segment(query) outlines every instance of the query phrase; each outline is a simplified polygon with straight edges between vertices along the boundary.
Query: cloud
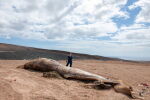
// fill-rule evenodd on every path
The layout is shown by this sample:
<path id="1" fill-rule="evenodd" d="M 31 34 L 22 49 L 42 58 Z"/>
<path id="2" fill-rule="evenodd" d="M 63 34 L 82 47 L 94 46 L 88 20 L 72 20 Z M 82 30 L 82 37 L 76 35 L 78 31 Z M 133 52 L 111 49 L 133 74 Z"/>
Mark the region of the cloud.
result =
<path id="1" fill-rule="evenodd" d="M 133 9 L 137 7 L 140 7 L 141 9 L 141 10 L 136 19 L 137 24 L 138 23 L 142 22 L 146 22 L 150 23 L 150 12 L 149 14 L 150 10 L 149 4 L 150 6 L 150 1 L 148 0 L 138 0 L 138 1 L 133 4 L 134 5 L 129 6 L 129 9 Z"/>
<path id="2" fill-rule="evenodd" d="M 142 24 L 136 24 L 126 27 L 121 27 L 121 30 L 117 27 L 116 23 L 113 22 L 111 18 L 115 16 L 125 18 L 129 17 L 127 12 L 121 11 L 121 8 L 126 4 L 127 0 L 110 0 L 108 1 L 92 0 L 43 0 L 42 2 L 38 0 L 32 0 L 32 2 L 29 0 L 20 0 L 18 3 L 18 0 L 14 0 L 10 3 L 9 0 L 0 0 L 0 13 L 1 17 L 0 24 L 0 36 L 6 38 L 16 37 L 19 38 L 42 40 L 48 41 L 55 40 L 78 40 L 82 39 L 87 40 L 107 36 L 114 40 L 121 41 L 136 41 L 141 40 L 148 41 L 149 37 L 149 27 L 146 27 Z M 145 4 L 150 2 L 145 0 L 141 0 L 136 2 L 128 8 L 132 9 L 139 6 L 143 8 L 137 17 L 137 21 L 143 18 L 143 20 L 150 20 L 145 16 L 149 16 L 144 14 L 145 10 L 147 10 L 150 8 Z M 109 33 L 115 33 L 112 35 Z"/>
<path id="3" fill-rule="evenodd" d="M 112 33 L 117 31 L 118 29 L 116 25 L 117 24 L 113 22 L 111 18 L 115 16 L 122 17 L 126 18 L 128 16 L 127 13 L 120 10 L 122 6 L 126 4 L 127 0 L 113 0 L 109 1 L 91 0 L 41 0 L 43 1 L 37 0 L 14 0 L 10 2 L 9 0 L 0 0 L 0 14 L 1 18 L 0 23 L 0 36 L 5 38 L 6 37 L 12 38 L 13 37 L 29 39 L 43 40 L 47 41 L 49 40 L 53 40 L 82 39 L 93 39 L 93 37 L 98 37 L 109 36 L 111 32 Z"/>
<path id="4" fill-rule="evenodd" d="M 134 24 L 132 25 L 127 27 L 127 26 L 122 27 L 118 33 L 116 35 L 112 36 L 112 40 L 114 40 L 121 43 L 125 43 L 129 45 L 132 44 L 138 46 L 140 46 L 142 43 L 142 47 L 145 43 L 145 46 L 149 46 L 148 45 L 146 45 L 150 43 L 150 33 L 149 35 L 150 27 L 148 26 L 143 25 L 145 24 Z M 131 44 L 128 44 L 129 43 Z"/>

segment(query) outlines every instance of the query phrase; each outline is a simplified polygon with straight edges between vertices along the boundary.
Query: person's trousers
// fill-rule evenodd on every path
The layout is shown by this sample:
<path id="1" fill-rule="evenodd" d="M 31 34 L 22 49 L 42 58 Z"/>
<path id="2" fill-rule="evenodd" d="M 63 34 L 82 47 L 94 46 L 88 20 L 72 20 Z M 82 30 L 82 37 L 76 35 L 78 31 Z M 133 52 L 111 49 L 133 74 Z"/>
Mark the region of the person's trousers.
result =
<path id="1" fill-rule="evenodd" d="M 68 61 L 66 65 L 66 66 L 70 65 L 71 68 L 72 66 L 72 61 Z"/>

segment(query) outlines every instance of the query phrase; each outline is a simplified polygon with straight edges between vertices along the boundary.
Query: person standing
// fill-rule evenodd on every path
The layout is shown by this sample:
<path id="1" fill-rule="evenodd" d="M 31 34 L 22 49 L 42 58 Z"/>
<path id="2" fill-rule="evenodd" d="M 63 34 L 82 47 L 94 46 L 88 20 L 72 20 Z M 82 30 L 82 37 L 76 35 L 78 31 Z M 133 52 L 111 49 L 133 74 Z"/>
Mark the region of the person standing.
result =
<path id="1" fill-rule="evenodd" d="M 66 66 L 70 65 L 71 68 L 72 66 L 72 62 L 73 64 L 72 60 L 73 58 L 71 52 L 67 59 L 67 63 Z"/>

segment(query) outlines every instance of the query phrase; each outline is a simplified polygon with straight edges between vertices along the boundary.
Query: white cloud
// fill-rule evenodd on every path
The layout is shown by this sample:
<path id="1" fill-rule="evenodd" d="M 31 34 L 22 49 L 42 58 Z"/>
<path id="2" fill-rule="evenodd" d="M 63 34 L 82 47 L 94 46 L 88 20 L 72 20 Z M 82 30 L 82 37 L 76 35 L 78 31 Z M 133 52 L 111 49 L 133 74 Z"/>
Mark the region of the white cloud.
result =
<path id="1" fill-rule="evenodd" d="M 141 45 L 141 42 L 143 46 L 145 44 L 146 45 L 150 43 L 150 33 L 149 33 L 150 31 L 150 27 L 146 26 L 143 24 L 133 24 L 132 26 L 128 26 L 128 27 L 125 26 L 120 29 L 120 31 L 118 31 L 118 33 L 111 38 L 116 41 L 121 43 L 125 43 L 129 45 L 128 43 L 139 46 Z"/>
<path id="2" fill-rule="evenodd" d="M 150 40 L 150 34 L 149 33 L 150 29 L 138 29 L 136 30 L 126 30 L 121 32 L 113 38 L 116 38 L 114 39 L 125 40 L 134 40 L 138 41 L 145 40 L 143 41 Z"/>
<path id="3" fill-rule="evenodd" d="M 136 2 L 132 5 L 128 7 L 130 8 L 128 9 L 133 9 L 137 7 L 141 7 L 141 10 L 137 16 L 136 21 L 137 23 L 142 22 L 146 22 L 150 23 L 150 12 L 149 14 L 150 10 L 150 0 L 140 0 Z"/>
<path id="4" fill-rule="evenodd" d="M 111 18 L 115 16 L 124 17 L 128 17 L 127 13 L 125 12 L 120 11 L 121 7 L 125 4 L 126 4 L 127 0 L 109 0 L 105 1 L 95 0 L 41 0 L 43 1 L 37 0 L 14 0 L 10 2 L 9 0 L 0 0 L 0 14 L 1 18 L 0 23 L 0 36 L 3 37 L 7 37 L 11 38 L 12 37 L 25 38 L 41 40 L 61 40 L 77 38 L 76 39 L 99 37 L 104 36 L 109 36 L 108 32 L 109 33 L 111 33 L 117 31 L 117 27 L 115 23 L 113 22 L 112 22 Z M 37 38 L 38 36 L 39 34 L 39 38 Z"/>
<path id="5" fill-rule="evenodd" d="M 86 38 L 99 37 L 103 36 L 107 36 L 110 35 L 106 33 L 112 33 L 117 31 L 117 27 L 116 27 L 115 23 L 111 22 L 112 23 L 100 22 L 95 22 L 97 23 L 90 24 L 80 25 L 78 26 L 68 27 L 68 30 L 71 31 L 69 32 L 74 34 L 73 36 L 74 38 L 74 36 L 78 38 L 79 37 L 86 37 L 85 40 Z M 105 27 L 108 26 L 110 27 Z"/>

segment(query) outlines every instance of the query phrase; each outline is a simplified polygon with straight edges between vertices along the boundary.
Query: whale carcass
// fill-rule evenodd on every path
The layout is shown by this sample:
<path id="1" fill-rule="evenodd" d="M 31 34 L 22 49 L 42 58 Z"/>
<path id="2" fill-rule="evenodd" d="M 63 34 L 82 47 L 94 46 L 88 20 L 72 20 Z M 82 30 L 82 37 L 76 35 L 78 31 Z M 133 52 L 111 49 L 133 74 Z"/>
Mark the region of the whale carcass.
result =
<path id="1" fill-rule="evenodd" d="M 121 81 L 109 79 L 99 75 L 87 72 L 77 68 L 73 68 L 67 67 L 61 64 L 54 60 L 50 59 L 42 58 L 38 58 L 40 59 L 35 59 L 30 61 L 27 63 L 23 65 L 24 69 L 28 69 L 40 71 L 45 72 L 51 71 L 55 71 L 61 75 L 63 77 L 67 79 L 69 78 L 73 79 L 89 81 L 93 81 L 96 85 L 102 87 L 100 86 L 105 87 L 110 87 L 114 88 L 115 91 L 118 92 L 131 96 L 133 98 L 142 98 L 138 96 L 136 96 L 134 95 L 133 88 L 130 86 L 126 85 Z"/>

